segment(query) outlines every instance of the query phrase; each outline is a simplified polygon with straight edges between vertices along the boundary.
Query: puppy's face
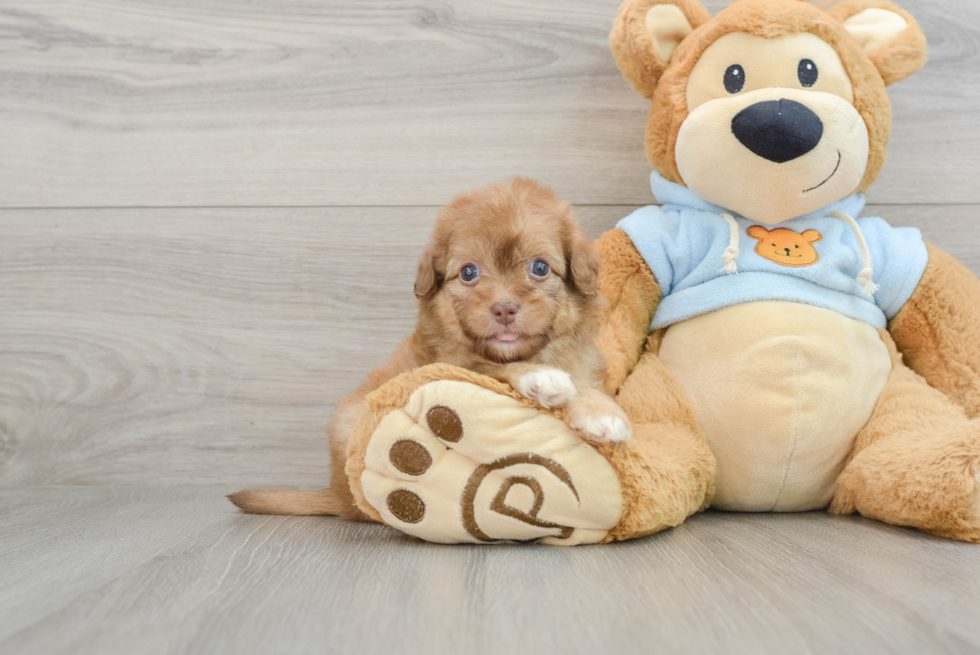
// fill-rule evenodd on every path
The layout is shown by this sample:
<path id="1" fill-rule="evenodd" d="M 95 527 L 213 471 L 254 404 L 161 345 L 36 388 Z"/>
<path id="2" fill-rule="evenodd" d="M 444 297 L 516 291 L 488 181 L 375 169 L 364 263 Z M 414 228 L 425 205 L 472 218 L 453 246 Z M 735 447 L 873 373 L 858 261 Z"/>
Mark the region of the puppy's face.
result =
<path id="1" fill-rule="evenodd" d="M 416 294 L 420 300 L 420 326 L 439 351 L 463 350 L 487 360 L 502 363 L 530 359 L 555 339 L 583 329 L 583 323 L 592 318 L 590 311 L 597 301 L 599 258 L 576 224 L 569 206 L 557 200 L 551 191 L 528 180 L 517 179 L 461 196 L 440 214 L 432 243 L 420 263 Z"/>

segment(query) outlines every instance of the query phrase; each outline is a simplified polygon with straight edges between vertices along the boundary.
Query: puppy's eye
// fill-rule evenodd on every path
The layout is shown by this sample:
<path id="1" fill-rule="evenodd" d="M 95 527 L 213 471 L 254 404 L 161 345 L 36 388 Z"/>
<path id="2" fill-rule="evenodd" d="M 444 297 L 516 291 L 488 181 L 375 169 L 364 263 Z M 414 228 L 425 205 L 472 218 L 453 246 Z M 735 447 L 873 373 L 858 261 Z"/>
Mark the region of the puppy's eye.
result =
<path id="1" fill-rule="evenodd" d="M 736 64 L 730 66 L 726 71 L 724 77 L 724 84 L 726 91 L 732 94 L 738 93 L 744 88 L 745 82 L 745 73 L 744 68 L 740 65 Z"/>
<path id="2" fill-rule="evenodd" d="M 548 264 L 542 260 L 535 260 L 531 266 L 531 275 L 537 278 L 542 279 L 548 276 L 550 272 L 550 268 Z"/>
<path id="3" fill-rule="evenodd" d="M 804 59 L 799 62 L 798 69 L 798 77 L 803 87 L 808 88 L 813 87 L 817 82 L 819 74 L 816 64 L 811 59 Z"/>
<path id="4" fill-rule="evenodd" d="M 465 284 L 471 285 L 476 283 L 480 275 L 479 270 L 474 264 L 468 264 L 461 269 L 460 274 L 460 280 Z"/>

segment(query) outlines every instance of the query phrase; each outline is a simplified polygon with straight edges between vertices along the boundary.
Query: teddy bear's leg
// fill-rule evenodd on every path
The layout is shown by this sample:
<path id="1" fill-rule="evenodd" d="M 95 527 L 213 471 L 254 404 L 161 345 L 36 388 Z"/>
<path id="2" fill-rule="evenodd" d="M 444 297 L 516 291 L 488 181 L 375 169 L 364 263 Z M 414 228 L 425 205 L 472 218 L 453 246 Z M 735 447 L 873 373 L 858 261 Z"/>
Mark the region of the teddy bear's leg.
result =
<path id="1" fill-rule="evenodd" d="M 707 506 L 713 493 L 714 485 L 715 460 L 698 426 L 683 390 L 656 355 L 656 338 L 652 336 L 645 352 L 620 390 L 617 401 L 632 421 L 633 437 L 621 447 L 606 445 L 597 446 L 619 472 L 624 494 L 624 511 L 619 523 L 610 534 L 614 540 L 628 539 L 653 533 L 679 524 L 689 516 Z"/>
<path id="2" fill-rule="evenodd" d="M 857 436 L 853 452 L 838 480 L 838 487 L 830 508 L 831 513 L 859 513 L 891 524 L 915 527 L 929 534 L 980 543 L 980 420 L 969 418 L 963 408 L 906 366 L 887 332 L 882 332 L 882 337 L 891 352 L 893 368 L 879 401 L 868 423 Z"/>
<path id="3" fill-rule="evenodd" d="M 401 375 L 367 396 L 367 412 L 353 431 L 345 470 L 357 504 L 367 515 L 414 536 L 439 543 L 484 543 L 539 540 L 559 546 L 606 541 L 622 515 L 623 490 L 612 464 L 566 424 L 560 412 L 548 410 L 523 397 L 499 381 L 440 363 Z"/>
<path id="4" fill-rule="evenodd" d="M 608 303 L 608 310 L 596 342 L 608 362 L 605 385 L 629 417 L 633 428 L 633 437 L 619 449 L 606 445 L 597 447 L 616 468 L 623 483 L 624 513 L 610 538 L 627 539 L 652 533 L 679 524 L 689 515 L 707 506 L 714 491 L 715 460 L 697 424 L 685 394 L 678 383 L 658 358 L 659 334 L 649 336 L 649 326 L 661 297 L 661 291 L 649 268 L 625 231 L 614 229 L 604 234 L 595 244 L 603 263 L 599 286 Z"/>

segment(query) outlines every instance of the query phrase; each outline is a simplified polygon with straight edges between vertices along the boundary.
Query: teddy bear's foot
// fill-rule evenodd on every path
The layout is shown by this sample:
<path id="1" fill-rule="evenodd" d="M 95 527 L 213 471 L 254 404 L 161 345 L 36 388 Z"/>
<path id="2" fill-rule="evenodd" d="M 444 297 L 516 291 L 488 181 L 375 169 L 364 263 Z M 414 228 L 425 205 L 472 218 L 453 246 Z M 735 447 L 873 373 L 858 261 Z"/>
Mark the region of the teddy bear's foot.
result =
<path id="1" fill-rule="evenodd" d="M 550 544 L 572 545 L 604 541 L 621 516 L 622 494 L 617 474 L 607 460 L 555 416 L 522 401 L 469 382 L 441 379 L 421 385 L 410 396 L 406 405 L 386 413 L 369 436 L 359 477 L 364 499 L 385 523 L 416 537 L 439 543 L 479 543 L 538 540 Z"/>
<path id="2" fill-rule="evenodd" d="M 829 508 L 832 513 L 860 513 L 892 524 L 913 527 L 929 534 L 980 544 L 980 419 L 972 418 L 956 403 L 906 366 L 894 343 L 888 339 L 887 343 L 892 359 L 892 371 L 870 420 L 856 438 L 857 446 L 851 459 L 838 478 L 835 496 Z"/>

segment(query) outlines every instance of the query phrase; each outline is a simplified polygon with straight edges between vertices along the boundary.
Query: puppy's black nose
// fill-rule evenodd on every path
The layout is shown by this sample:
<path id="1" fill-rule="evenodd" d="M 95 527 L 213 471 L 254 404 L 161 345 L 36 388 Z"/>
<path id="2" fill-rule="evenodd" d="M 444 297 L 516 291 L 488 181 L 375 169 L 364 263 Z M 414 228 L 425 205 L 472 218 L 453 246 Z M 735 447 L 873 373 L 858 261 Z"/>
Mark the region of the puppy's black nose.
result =
<path id="1" fill-rule="evenodd" d="M 787 99 L 759 102 L 740 111 L 732 120 L 732 132 L 741 143 L 754 154 L 776 163 L 784 163 L 805 155 L 816 147 L 822 138 L 823 128 L 822 122 L 817 114 L 801 103 Z"/>
<path id="2" fill-rule="evenodd" d="M 492 304 L 491 311 L 497 322 L 503 325 L 508 325 L 514 322 L 519 311 L 520 307 L 516 302 L 509 301 L 507 302 L 496 302 Z"/>

